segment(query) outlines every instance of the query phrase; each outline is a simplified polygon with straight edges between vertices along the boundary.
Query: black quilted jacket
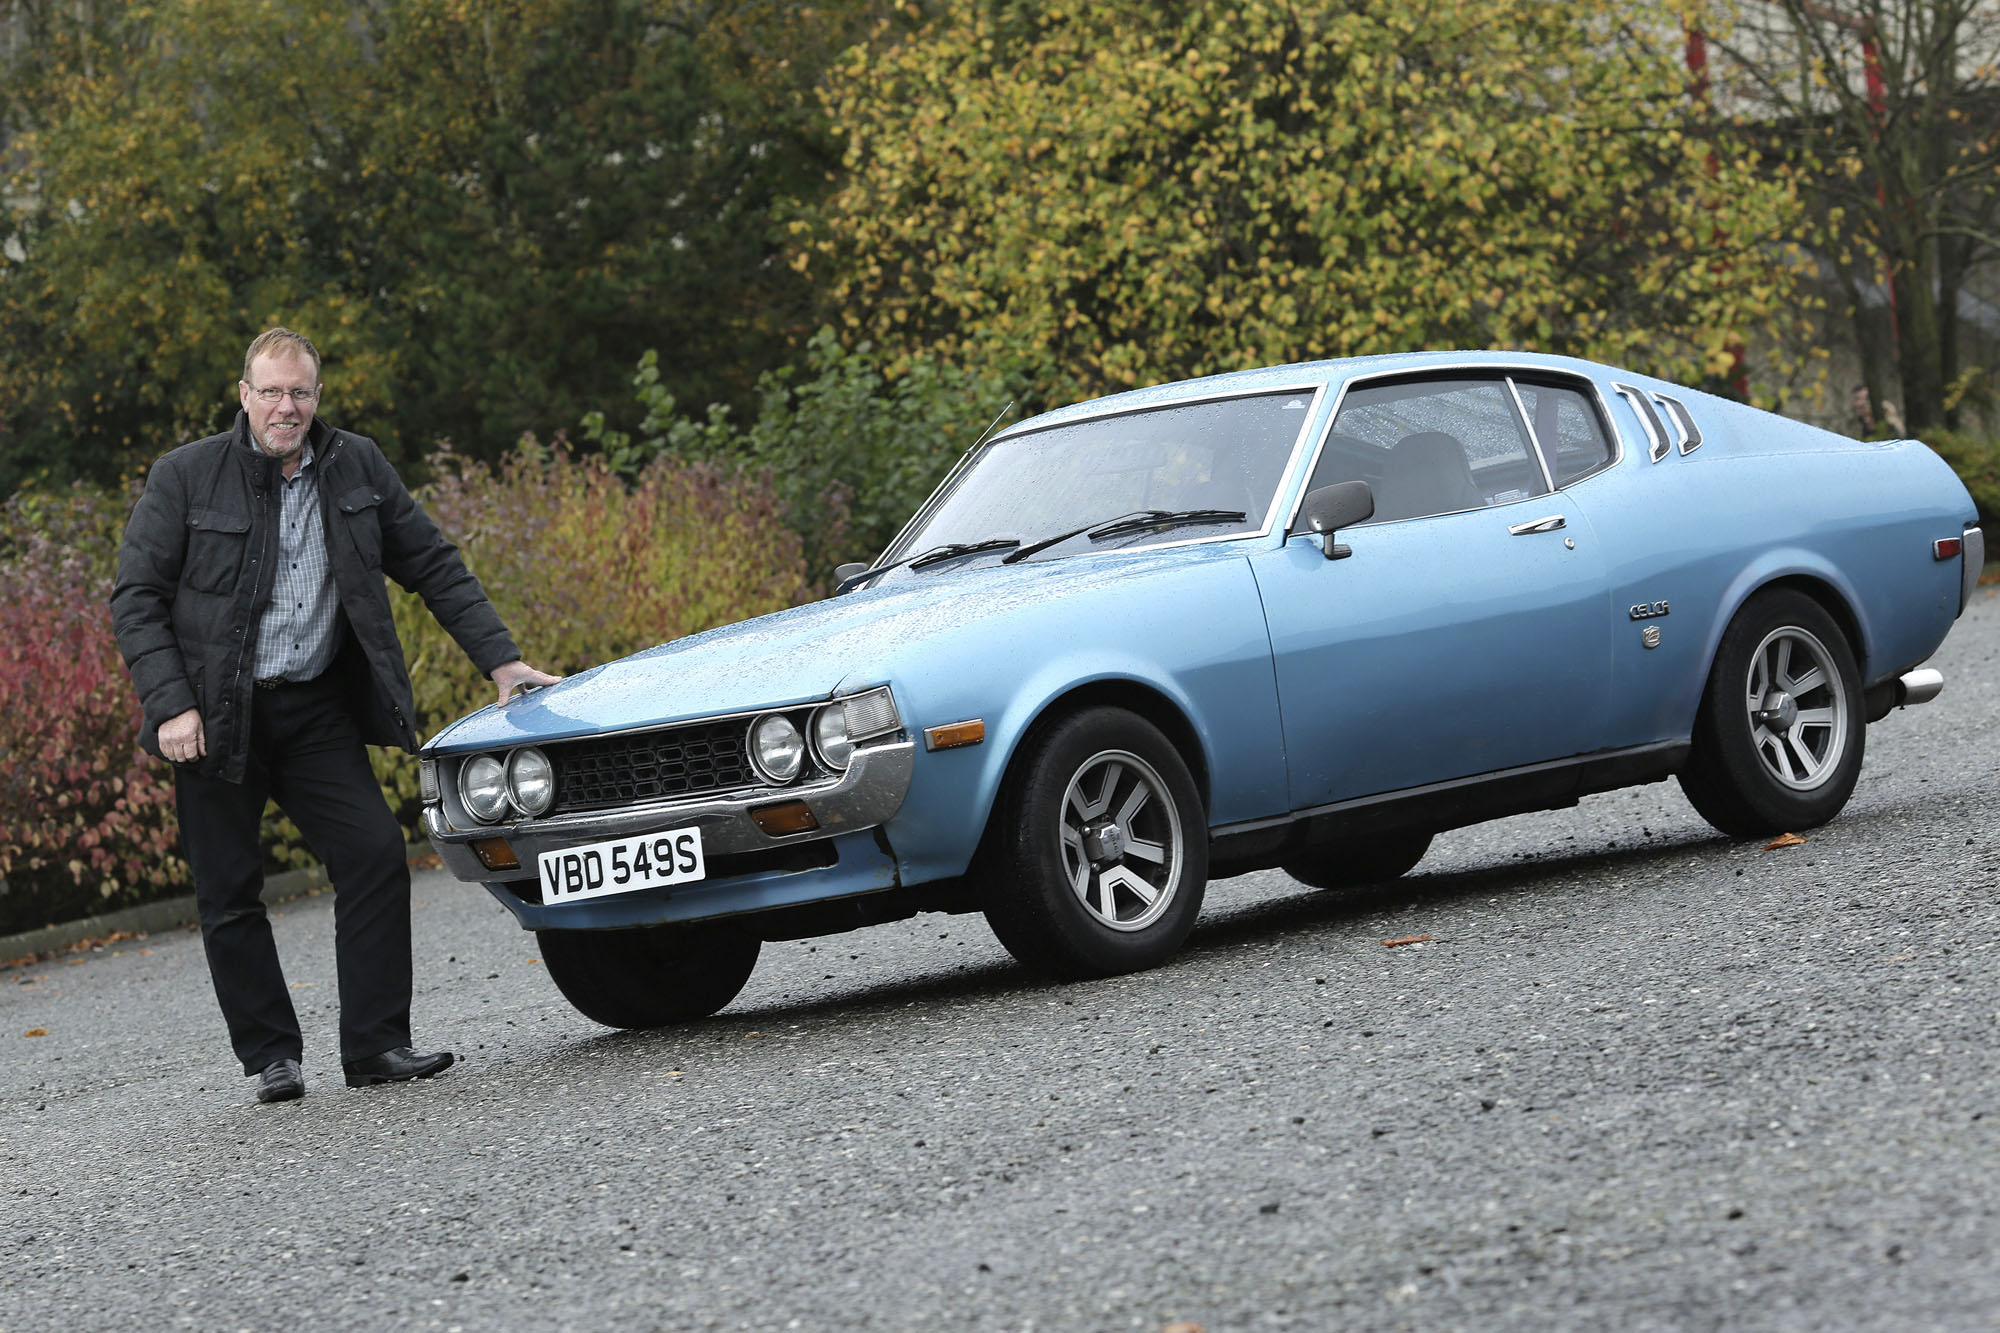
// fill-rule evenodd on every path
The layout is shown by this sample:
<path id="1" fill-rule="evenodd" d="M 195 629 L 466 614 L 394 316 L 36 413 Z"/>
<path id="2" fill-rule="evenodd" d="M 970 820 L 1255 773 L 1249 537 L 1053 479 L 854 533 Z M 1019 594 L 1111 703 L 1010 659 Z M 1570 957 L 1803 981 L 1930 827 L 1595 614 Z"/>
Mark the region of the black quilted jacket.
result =
<path id="1" fill-rule="evenodd" d="M 277 546 L 280 464 L 250 447 L 246 415 L 239 413 L 232 431 L 178 447 L 155 462 L 124 534 L 111 606 L 117 639 L 143 705 L 141 745 L 157 756 L 159 725 L 193 706 L 201 710 L 208 752 L 201 771 L 241 782 L 247 758 L 257 627 L 270 593 Z M 483 674 L 521 655 L 479 584 L 370 439 L 314 421 L 310 429 L 330 563 L 343 616 L 342 645 L 331 669 L 345 682 L 362 736 L 371 744 L 416 747 L 411 686 L 382 575 L 419 595 Z"/>

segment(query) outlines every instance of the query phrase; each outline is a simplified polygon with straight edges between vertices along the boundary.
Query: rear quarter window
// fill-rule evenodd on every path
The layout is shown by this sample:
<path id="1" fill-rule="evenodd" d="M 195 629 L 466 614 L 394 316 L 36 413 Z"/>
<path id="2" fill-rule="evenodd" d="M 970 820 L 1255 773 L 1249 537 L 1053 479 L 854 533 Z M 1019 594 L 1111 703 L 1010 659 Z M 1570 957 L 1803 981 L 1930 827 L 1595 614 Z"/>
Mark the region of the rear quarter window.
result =
<path id="1" fill-rule="evenodd" d="M 1518 381 L 1516 385 L 1556 485 L 1560 488 L 1608 466 L 1615 456 L 1595 405 L 1582 391 L 1566 386 Z"/>

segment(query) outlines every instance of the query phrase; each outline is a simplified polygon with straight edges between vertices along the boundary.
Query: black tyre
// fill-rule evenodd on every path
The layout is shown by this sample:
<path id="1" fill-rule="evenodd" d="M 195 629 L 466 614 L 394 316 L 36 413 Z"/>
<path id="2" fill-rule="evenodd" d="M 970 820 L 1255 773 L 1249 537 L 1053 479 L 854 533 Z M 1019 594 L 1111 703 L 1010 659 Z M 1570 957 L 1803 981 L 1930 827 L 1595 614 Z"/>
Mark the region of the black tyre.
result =
<path id="1" fill-rule="evenodd" d="M 1285 872 L 1310 887 L 1325 890 L 1348 889 L 1397 879 L 1415 867 L 1426 853 L 1433 836 L 1428 830 L 1340 840 L 1308 848 L 1283 862 Z"/>
<path id="2" fill-rule="evenodd" d="M 1678 780 L 1702 818 L 1727 835 L 1749 837 L 1816 827 L 1835 817 L 1850 797 L 1863 761 L 1865 727 L 1859 674 L 1847 637 L 1820 604 L 1799 591 L 1775 587 L 1754 595 L 1732 620 L 1720 643 L 1696 720 L 1689 760 Z"/>
<path id="3" fill-rule="evenodd" d="M 740 991 L 753 971 L 761 945 L 758 939 L 727 925 L 578 931 L 544 930 L 536 932 L 543 963 L 567 1000 L 586 1017 L 610 1027 L 634 1029 L 654 1028 L 708 1016 L 725 1007 Z"/>
<path id="4" fill-rule="evenodd" d="M 996 808 L 989 856 L 979 872 L 984 913 L 1002 944 L 1024 965 L 1061 978 L 1108 976 L 1157 966 L 1181 948 L 1198 914 L 1207 881 L 1206 814 L 1185 761 L 1160 732 L 1138 715 L 1112 707 L 1094 707 L 1059 719 L 1031 739 Z"/>

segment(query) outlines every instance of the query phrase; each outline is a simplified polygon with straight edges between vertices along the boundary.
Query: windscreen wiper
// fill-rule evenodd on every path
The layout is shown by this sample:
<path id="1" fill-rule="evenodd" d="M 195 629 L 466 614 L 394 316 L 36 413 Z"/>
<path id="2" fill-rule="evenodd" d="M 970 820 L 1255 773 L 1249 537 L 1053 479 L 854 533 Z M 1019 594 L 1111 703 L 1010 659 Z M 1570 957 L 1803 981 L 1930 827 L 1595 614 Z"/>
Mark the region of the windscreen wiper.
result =
<path id="1" fill-rule="evenodd" d="M 1012 538 L 992 538 L 974 542 L 949 543 L 934 547 L 915 555 L 866 569 L 841 581 L 834 591 L 836 596 L 872 577 L 900 567 L 920 568 L 926 565 L 977 553 L 1019 547 L 1019 540 Z"/>
<path id="2" fill-rule="evenodd" d="M 1091 531 L 1107 522 L 1116 522 L 1162 514 L 1168 511 L 1147 510 L 1126 514 L 1110 520 L 1095 520 L 1090 523 L 1023 546 L 1004 557 L 1001 563 L 1006 564 L 1016 563 L 1044 550 Z"/>
<path id="3" fill-rule="evenodd" d="M 1243 521 L 1247 516 L 1245 511 L 1217 509 L 1212 508 L 1169 511 L 1154 510 L 1109 521 L 1088 529 L 1088 536 L 1094 540 L 1155 528 Z"/>
<path id="4" fill-rule="evenodd" d="M 948 543 L 931 549 L 910 558 L 904 562 L 911 568 L 919 568 L 925 565 L 976 553 L 1017 547 L 1021 544 L 1017 538 L 992 538 L 974 542 Z"/>
<path id="5" fill-rule="evenodd" d="M 1246 516 L 1244 511 L 1214 509 L 1180 510 L 1148 509 L 1093 522 L 1023 546 L 1003 558 L 1002 563 L 1014 563 L 1073 538 L 1087 534 L 1093 540 L 1154 527 L 1167 527 L 1188 524 L 1242 521 Z"/>

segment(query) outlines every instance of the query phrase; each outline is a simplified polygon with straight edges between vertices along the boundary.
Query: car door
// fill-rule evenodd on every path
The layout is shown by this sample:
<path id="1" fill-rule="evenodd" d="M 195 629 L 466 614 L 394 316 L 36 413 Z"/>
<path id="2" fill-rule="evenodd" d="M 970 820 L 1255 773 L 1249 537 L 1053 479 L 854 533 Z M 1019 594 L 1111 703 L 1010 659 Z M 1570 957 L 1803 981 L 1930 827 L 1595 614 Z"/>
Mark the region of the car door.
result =
<path id="1" fill-rule="evenodd" d="M 1574 494 L 1555 492 L 1518 386 L 1505 374 L 1456 373 L 1360 382 L 1348 386 L 1307 490 L 1345 480 L 1367 480 L 1376 493 L 1377 517 L 1338 535 L 1353 554 L 1328 560 L 1317 537 L 1303 533 L 1253 558 L 1272 643 L 1294 811 L 1557 759 L 1598 748 L 1609 704 L 1607 591 L 1604 559 Z"/>

